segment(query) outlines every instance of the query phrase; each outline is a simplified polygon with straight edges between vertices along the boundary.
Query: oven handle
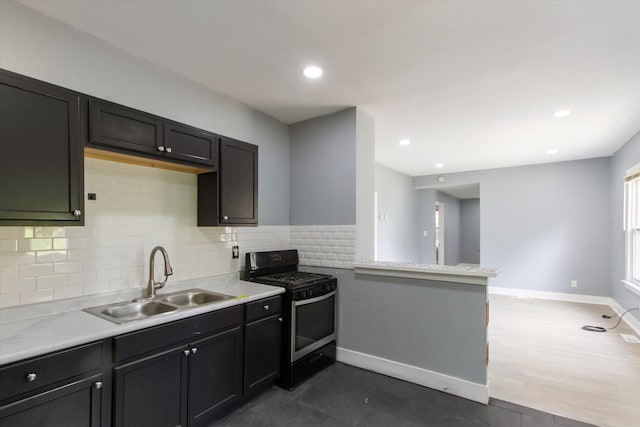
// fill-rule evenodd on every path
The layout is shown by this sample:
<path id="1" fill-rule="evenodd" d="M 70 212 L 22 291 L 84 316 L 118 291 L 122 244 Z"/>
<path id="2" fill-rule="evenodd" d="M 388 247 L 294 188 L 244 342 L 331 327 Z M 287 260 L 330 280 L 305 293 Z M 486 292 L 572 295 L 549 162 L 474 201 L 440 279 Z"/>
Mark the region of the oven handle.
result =
<path id="1" fill-rule="evenodd" d="M 334 290 L 322 296 L 321 296 L 313 298 L 300 301 L 293 301 L 293 306 L 298 306 L 315 303 L 329 298 L 335 295 L 336 291 Z"/>

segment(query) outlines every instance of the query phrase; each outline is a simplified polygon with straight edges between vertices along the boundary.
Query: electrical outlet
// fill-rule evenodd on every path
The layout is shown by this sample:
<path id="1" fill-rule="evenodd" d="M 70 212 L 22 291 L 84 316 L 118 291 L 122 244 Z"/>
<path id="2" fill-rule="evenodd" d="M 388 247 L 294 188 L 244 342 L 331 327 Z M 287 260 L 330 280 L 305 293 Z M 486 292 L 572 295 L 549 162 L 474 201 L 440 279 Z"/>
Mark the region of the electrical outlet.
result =
<path id="1" fill-rule="evenodd" d="M 239 258 L 239 246 L 233 246 L 232 249 L 232 258 L 235 259 Z"/>
<path id="2" fill-rule="evenodd" d="M 571 280 L 571 287 L 573 288 L 577 288 L 578 286 L 577 280 Z"/>
<path id="3" fill-rule="evenodd" d="M 426 230 L 423 231 L 423 236 L 426 237 L 428 236 L 428 231 Z"/>

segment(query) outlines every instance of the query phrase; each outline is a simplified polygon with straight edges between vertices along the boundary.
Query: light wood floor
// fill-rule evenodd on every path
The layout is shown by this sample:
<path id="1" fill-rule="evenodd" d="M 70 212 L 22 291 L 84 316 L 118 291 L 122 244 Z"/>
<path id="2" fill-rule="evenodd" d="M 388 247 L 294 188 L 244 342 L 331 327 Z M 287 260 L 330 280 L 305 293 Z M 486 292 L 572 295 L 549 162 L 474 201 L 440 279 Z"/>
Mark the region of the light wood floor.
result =
<path id="1" fill-rule="evenodd" d="M 490 314 L 489 337 L 490 345 L 489 382 L 489 393 L 492 397 L 606 427 L 621 427 L 640 426 L 640 344 L 628 343 L 621 338 L 620 333 L 637 335 L 623 321 L 617 329 L 603 333 L 588 332 L 580 329 L 585 324 L 609 327 L 614 325 L 617 319 L 602 319 L 601 314 L 614 314 L 609 306 L 531 299 L 523 299 L 490 294 Z"/>

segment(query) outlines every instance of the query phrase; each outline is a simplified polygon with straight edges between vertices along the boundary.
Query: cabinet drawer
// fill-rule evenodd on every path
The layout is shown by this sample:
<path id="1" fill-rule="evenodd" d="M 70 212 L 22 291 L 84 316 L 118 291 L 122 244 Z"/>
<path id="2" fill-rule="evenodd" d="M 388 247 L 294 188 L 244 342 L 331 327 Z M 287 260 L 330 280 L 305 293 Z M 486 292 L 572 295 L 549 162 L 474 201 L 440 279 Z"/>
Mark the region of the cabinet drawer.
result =
<path id="1" fill-rule="evenodd" d="M 250 322 L 259 319 L 281 313 L 281 296 L 276 296 L 274 297 L 268 298 L 246 304 L 246 314 L 245 316 L 246 322 Z"/>
<path id="2" fill-rule="evenodd" d="M 63 351 L 43 356 L 23 362 L 0 368 L 0 401 L 13 396 L 17 396 L 93 370 L 101 368 L 103 351 L 101 341 Z"/>
<path id="3" fill-rule="evenodd" d="M 242 306 L 236 306 L 173 322 L 118 336 L 114 338 L 114 362 L 119 362 L 137 356 L 153 352 L 157 350 L 184 342 L 231 327 L 242 322 L 243 316 Z"/>

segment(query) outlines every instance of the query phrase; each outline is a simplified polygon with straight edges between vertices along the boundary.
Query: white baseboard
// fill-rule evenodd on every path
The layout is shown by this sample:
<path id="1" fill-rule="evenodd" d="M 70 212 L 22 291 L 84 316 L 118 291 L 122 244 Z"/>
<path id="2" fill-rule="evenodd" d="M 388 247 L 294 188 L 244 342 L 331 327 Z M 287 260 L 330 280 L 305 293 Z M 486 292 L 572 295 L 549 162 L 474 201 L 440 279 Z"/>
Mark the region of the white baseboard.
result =
<path id="1" fill-rule="evenodd" d="M 609 297 L 564 293 L 510 288 L 490 286 L 488 288 L 489 294 L 505 295 L 523 298 L 531 298 L 552 300 L 573 302 L 606 305 L 611 305 L 613 300 Z"/>
<path id="2" fill-rule="evenodd" d="M 424 386 L 481 403 L 487 404 L 489 400 L 489 392 L 488 385 L 474 383 L 469 381 L 398 362 L 359 352 L 338 347 L 337 350 L 337 360 L 344 363 L 372 371 L 403 380 Z"/>
<path id="3" fill-rule="evenodd" d="M 532 298 L 573 302 L 604 305 L 609 306 L 617 312 L 623 312 L 626 310 L 611 297 L 572 294 L 520 289 L 497 287 L 490 286 L 487 291 L 492 294 L 511 296 L 523 298 Z M 640 321 L 629 313 L 623 320 L 640 336 Z"/>

